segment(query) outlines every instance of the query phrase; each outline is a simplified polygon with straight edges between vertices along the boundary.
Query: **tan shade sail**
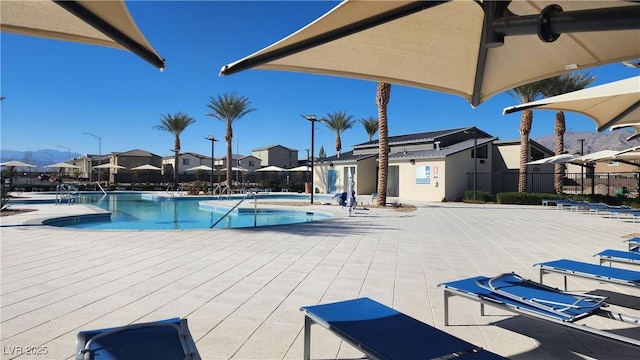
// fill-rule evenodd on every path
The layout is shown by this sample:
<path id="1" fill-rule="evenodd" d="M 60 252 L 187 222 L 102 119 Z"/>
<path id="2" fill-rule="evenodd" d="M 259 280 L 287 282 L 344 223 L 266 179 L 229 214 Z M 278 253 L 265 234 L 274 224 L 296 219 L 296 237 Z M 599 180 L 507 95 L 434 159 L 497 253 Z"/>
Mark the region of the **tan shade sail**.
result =
<path id="1" fill-rule="evenodd" d="M 252 68 L 323 74 L 387 82 L 455 94 L 463 97 L 475 106 L 496 94 L 530 82 L 573 71 L 613 62 L 637 58 L 640 54 L 640 4 L 621 1 L 518 1 L 506 2 L 444 1 L 346 1 L 297 32 L 247 57 L 222 67 L 221 76 Z M 483 24 L 486 13 L 493 32 L 488 33 L 496 36 L 483 41 Z M 538 32 L 546 39 L 553 39 L 558 32 L 563 33 L 553 42 L 544 42 L 538 37 Z M 509 4 L 503 15 L 490 17 L 495 13 L 501 14 L 500 4 Z M 547 6 L 555 3 L 561 5 L 562 13 L 555 8 L 543 10 Z M 541 28 L 539 18 L 545 18 L 547 27 Z M 506 35 L 500 47 L 500 34 Z M 589 14 L 589 22 L 585 21 L 585 14 Z M 518 16 L 507 16 L 509 11 Z M 496 11 L 486 11 L 482 8 L 490 8 Z M 584 10 L 588 13 L 572 14 Z"/>
<path id="2" fill-rule="evenodd" d="M 633 123 L 618 125 L 614 125 L 610 127 L 610 130 L 626 129 L 633 130 L 634 132 L 631 136 L 627 137 L 626 141 L 631 141 L 636 139 L 640 137 L 640 122 L 636 122 L 638 123 Z"/>
<path id="3" fill-rule="evenodd" d="M 131 51 L 158 68 L 163 69 L 165 65 L 164 60 L 152 47 L 138 28 L 123 0 L 97 1 L 82 0 L 78 1 L 21 0 L 1 0 L 0 5 L 0 30 L 5 32 L 105 46 Z"/>
<path id="4" fill-rule="evenodd" d="M 503 115 L 527 109 L 540 109 L 570 111 L 583 114 L 593 119 L 597 125 L 597 130 L 601 131 L 613 125 L 621 126 L 640 122 L 640 75 L 631 78 L 564 94 L 503 109 Z"/>

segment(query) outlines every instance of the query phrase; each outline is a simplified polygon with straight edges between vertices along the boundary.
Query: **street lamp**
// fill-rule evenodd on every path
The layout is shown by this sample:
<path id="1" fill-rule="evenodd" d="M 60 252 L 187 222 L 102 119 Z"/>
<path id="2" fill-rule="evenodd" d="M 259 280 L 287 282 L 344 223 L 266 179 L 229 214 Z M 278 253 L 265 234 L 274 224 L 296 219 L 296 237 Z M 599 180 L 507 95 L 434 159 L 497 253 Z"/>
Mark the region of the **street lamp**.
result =
<path id="1" fill-rule="evenodd" d="M 83 134 L 95 137 L 99 142 L 99 156 L 98 158 L 99 164 L 100 166 L 101 156 L 101 137 L 98 136 L 94 134 L 86 132 L 83 132 Z M 98 171 L 98 182 L 102 181 L 101 180 L 101 173 L 99 169 Z M 89 172 L 91 173 L 91 168 Z M 92 165 L 92 162 L 89 164 Z"/>
<path id="2" fill-rule="evenodd" d="M 57 146 L 57 147 L 61 147 L 67 149 L 68 151 L 68 160 L 72 159 L 71 158 L 70 152 L 70 148 L 66 146 L 58 145 Z"/>
<path id="3" fill-rule="evenodd" d="M 311 122 L 311 154 L 310 159 L 311 184 L 311 188 L 310 203 L 313 204 L 314 202 L 314 134 L 315 122 L 322 121 L 317 119 L 315 115 L 301 115 L 302 117 Z"/>
<path id="4" fill-rule="evenodd" d="M 581 194 L 584 194 L 584 166 L 581 165 Z M 578 139 L 579 142 L 580 140 L 581 146 L 580 156 L 584 156 L 584 143 L 585 139 Z"/>
<path id="5" fill-rule="evenodd" d="M 213 175 L 215 168 L 214 146 L 214 143 L 219 140 L 216 140 L 212 135 L 208 135 L 205 139 L 211 141 L 211 152 L 212 164 L 212 168 L 210 178 L 211 191 L 211 195 L 213 195 L 214 188 L 213 187 Z"/>

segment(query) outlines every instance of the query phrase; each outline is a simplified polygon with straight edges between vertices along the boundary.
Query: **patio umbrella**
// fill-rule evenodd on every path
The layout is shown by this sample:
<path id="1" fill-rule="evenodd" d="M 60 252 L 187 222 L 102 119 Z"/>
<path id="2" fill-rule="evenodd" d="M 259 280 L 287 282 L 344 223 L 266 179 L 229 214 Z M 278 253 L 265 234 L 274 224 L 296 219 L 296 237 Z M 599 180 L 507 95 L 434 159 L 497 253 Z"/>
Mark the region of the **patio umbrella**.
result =
<path id="1" fill-rule="evenodd" d="M 211 167 L 204 165 L 200 165 L 198 166 L 186 169 L 184 170 L 187 171 L 196 171 L 200 170 L 205 171 L 211 171 L 212 169 Z"/>
<path id="2" fill-rule="evenodd" d="M 306 172 L 311 171 L 311 168 L 308 166 L 302 165 L 304 166 L 299 166 L 294 168 L 288 169 L 289 172 L 293 172 L 302 171 Z"/>
<path id="3" fill-rule="evenodd" d="M 271 165 L 272 166 L 269 166 L 255 170 L 257 172 L 285 172 L 289 170 L 280 167 Z"/>
<path id="4" fill-rule="evenodd" d="M 232 171 L 248 172 L 248 169 L 242 167 L 236 166 L 232 166 Z"/>
<path id="5" fill-rule="evenodd" d="M 584 89 L 523 104 L 503 109 L 503 114 L 507 114 L 528 109 L 543 110 L 559 110 L 575 112 L 585 115 L 593 119 L 597 125 L 597 130 L 601 131 L 613 125 L 622 126 L 640 122 L 640 76 L 626 79 Z"/>
<path id="6" fill-rule="evenodd" d="M 1 163 L 0 162 L 0 166 L 11 167 L 38 167 L 35 165 L 29 164 L 24 162 L 13 160 L 5 162 Z"/>
<path id="7" fill-rule="evenodd" d="M 13 160 L 1 163 L 0 162 L 0 166 L 4 166 L 8 168 L 9 174 L 9 179 L 10 183 L 9 186 L 12 187 L 13 179 L 13 172 L 15 167 L 36 167 L 38 166 L 22 162 L 20 161 Z"/>
<path id="8" fill-rule="evenodd" d="M 496 94 L 530 82 L 586 68 L 640 57 L 640 24 L 638 20 L 640 4 L 621 1 L 558 1 L 553 6 L 549 1 L 523 1 L 345 1 L 307 26 L 279 41 L 242 59 L 222 67 L 220 75 L 228 75 L 251 68 L 323 74 L 399 84 L 459 95 L 475 106 Z"/>
<path id="9" fill-rule="evenodd" d="M 98 166 L 93 166 L 94 169 L 126 169 L 126 167 L 115 164 L 109 163 L 104 163 L 106 164 L 96 165 Z"/>
<path id="10" fill-rule="evenodd" d="M 0 14 L 0 29 L 5 32 L 98 45 L 128 50 L 162 70 L 165 66 L 165 62 L 152 47 L 141 32 L 132 18 L 123 0 L 99 1 L 77 0 L 79 1 L 2 1 L 2 10 Z"/>
<path id="11" fill-rule="evenodd" d="M 579 156 L 568 154 L 559 154 L 561 155 L 557 155 L 525 163 L 531 165 L 549 164 L 564 163 L 569 162 L 578 157 Z"/>
<path id="12" fill-rule="evenodd" d="M 147 183 L 149 183 L 149 174 L 150 170 L 159 171 L 163 170 L 162 169 L 153 165 L 149 164 L 146 164 L 131 168 L 130 170 L 146 170 L 147 176 Z"/>

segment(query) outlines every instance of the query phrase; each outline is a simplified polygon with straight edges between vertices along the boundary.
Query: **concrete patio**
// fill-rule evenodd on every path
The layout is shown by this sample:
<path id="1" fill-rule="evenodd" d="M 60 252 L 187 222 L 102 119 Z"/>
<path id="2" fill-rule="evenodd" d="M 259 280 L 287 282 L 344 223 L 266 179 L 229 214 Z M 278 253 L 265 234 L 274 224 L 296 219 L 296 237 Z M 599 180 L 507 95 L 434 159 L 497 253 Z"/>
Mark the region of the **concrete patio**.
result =
<path id="1" fill-rule="evenodd" d="M 77 331 L 185 316 L 203 359 L 301 359 L 303 350 L 303 314 L 298 310 L 302 306 L 367 296 L 465 340 L 512 359 L 637 359 L 638 350 L 543 322 L 488 308 L 487 316 L 481 317 L 478 303 L 457 297 L 451 298 L 451 326 L 444 327 L 443 292 L 438 283 L 479 275 L 490 276 L 513 271 L 524 277 L 538 280 L 537 262 L 566 258 L 597 263 L 593 255 L 605 248 L 626 249 L 623 239 L 639 231 L 639 223 L 540 206 L 473 205 L 460 203 L 413 203 L 418 209 L 406 212 L 389 209 L 357 209 L 351 218 L 340 213 L 334 219 L 320 222 L 262 228 L 184 231 L 97 231 L 71 230 L 32 224 L 34 219 L 96 211 L 86 205 L 21 205 L 16 207 L 39 208 L 35 211 L 1 218 L 1 325 L 2 359 L 73 359 Z M 317 325 L 312 331 L 312 359 L 359 359 L 363 354 Z M 623 312 L 640 317 L 640 290 L 571 277 L 569 291 L 599 290 L 631 303 L 633 308 Z M 640 328 L 606 319 L 589 318 L 586 324 L 640 339 Z M 32 356 L 15 350 L 46 345 L 46 354 Z M 547 275 L 544 283 L 561 287 L 561 275 Z M 310 209 L 326 210 L 327 206 L 316 205 Z"/>

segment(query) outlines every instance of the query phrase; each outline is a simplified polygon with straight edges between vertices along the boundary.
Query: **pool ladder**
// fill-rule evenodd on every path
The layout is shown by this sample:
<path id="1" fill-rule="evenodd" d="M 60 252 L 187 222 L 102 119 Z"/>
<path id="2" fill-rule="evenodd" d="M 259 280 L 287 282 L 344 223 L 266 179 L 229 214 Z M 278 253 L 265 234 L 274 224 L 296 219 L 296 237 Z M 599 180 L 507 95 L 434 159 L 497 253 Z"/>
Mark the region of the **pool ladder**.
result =
<path id="1" fill-rule="evenodd" d="M 255 193 L 253 192 L 247 192 L 247 194 L 237 203 L 230 209 L 221 217 L 214 223 L 210 226 L 210 229 L 214 228 L 215 226 L 227 216 L 234 210 L 245 200 L 249 197 L 252 196 L 254 199 L 254 227 L 258 226 L 257 225 L 257 197 Z"/>
<path id="2" fill-rule="evenodd" d="M 55 204 L 62 204 L 63 199 L 67 199 L 69 205 L 75 203 L 75 200 L 79 198 L 80 194 L 79 189 L 72 185 L 61 183 L 56 186 Z"/>

